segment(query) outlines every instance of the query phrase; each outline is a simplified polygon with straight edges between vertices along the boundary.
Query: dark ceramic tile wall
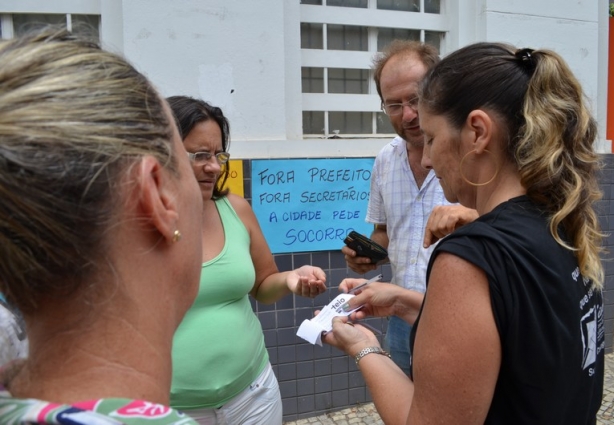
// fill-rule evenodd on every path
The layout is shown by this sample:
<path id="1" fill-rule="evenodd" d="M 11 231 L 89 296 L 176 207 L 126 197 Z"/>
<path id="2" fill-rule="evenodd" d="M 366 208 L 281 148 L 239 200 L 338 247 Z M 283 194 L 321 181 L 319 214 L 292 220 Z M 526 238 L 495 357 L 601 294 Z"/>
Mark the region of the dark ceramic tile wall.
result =
<path id="1" fill-rule="evenodd" d="M 614 154 L 602 155 L 603 167 L 601 171 L 600 182 L 601 188 L 603 192 L 603 198 L 599 203 L 597 207 L 600 222 L 602 229 L 607 235 L 604 239 L 604 246 L 605 250 L 602 256 L 604 260 L 605 275 L 606 279 L 603 294 L 605 308 L 604 315 L 606 333 L 605 337 L 606 353 L 611 353 L 613 349 L 614 307 L 614 198 Z"/>
<path id="2" fill-rule="evenodd" d="M 313 300 L 289 295 L 273 305 L 265 305 L 252 301 L 252 305 L 262 324 L 266 344 L 274 370 L 279 381 L 283 404 L 284 422 L 342 409 L 358 403 L 372 401 L 363 379 L 353 360 L 335 348 L 314 346 L 295 336 L 296 332 L 303 320 L 313 317 L 313 312 L 325 305 L 338 294 L 338 285 L 344 278 L 359 276 L 347 268 L 341 251 L 318 252 L 275 255 L 275 259 L 280 271 L 290 270 L 305 264 L 312 264 L 321 267 L 327 274 L 328 290 Z M 607 251 L 614 245 L 614 154 L 602 156 L 604 167 L 601 172 L 600 181 L 605 198 L 597 205 L 602 230 L 610 234 L 603 241 Z M 606 338 L 606 352 L 613 352 L 614 302 L 614 261 L 605 261 L 606 283 L 604 291 Z M 251 201 L 251 162 L 244 160 L 245 197 Z M 366 321 L 384 334 L 386 330 L 386 319 L 377 318 Z M 391 278 L 391 268 L 387 265 L 366 276 L 370 277 L 382 272 L 385 281 Z M 609 252 L 604 252 L 603 259 L 614 258 Z"/>
<path id="3" fill-rule="evenodd" d="M 313 300 L 290 295 L 276 304 L 274 312 L 256 302 L 256 311 L 265 331 L 265 339 L 267 332 L 275 333 L 270 339 L 273 343 L 267 345 L 273 366 L 280 385 L 284 411 L 284 420 L 294 420 L 344 408 L 353 404 L 371 401 L 364 382 L 352 359 L 330 346 L 314 346 L 297 337 L 296 332 L 303 320 L 312 318 L 315 310 L 324 306 L 338 295 L 338 286 L 343 278 L 359 276 L 346 268 L 341 251 L 322 252 L 276 255 L 276 261 L 280 270 L 287 270 L 306 264 L 316 265 L 326 270 L 328 290 Z M 369 324 L 384 333 L 386 329 L 386 319 L 368 319 Z M 368 276 L 383 273 L 385 279 L 390 279 L 391 275 L 390 267 L 386 265 L 377 272 L 372 272 Z"/>

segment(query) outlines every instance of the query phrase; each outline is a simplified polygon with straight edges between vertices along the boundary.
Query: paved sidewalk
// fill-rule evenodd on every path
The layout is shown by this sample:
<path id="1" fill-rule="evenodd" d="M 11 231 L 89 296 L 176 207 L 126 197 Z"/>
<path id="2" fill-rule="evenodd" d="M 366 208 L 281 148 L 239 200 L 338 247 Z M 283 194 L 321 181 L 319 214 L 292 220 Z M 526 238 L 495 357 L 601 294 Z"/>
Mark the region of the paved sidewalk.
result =
<path id="1" fill-rule="evenodd" d="M 383 425 L 383 422 L 377 413 L 372 403 L 369 403 L 356 406 L 335 412 L 290 422 L 283 422 L 287 425 Z M 602 406 L 599 412 L 597 424 L 602 425 L 614 425 L 614 354 L 607 354 L 605 358 L 605 371 L 603 401 Z"/>
<path id="2" fill-rule="evenodd" d="M 597 423 L 603 425 L 614 425 L 614 354 L 606 354 L 605 359 L 605 367 L 604 388 L 602 405 L 598 417 Z"/>

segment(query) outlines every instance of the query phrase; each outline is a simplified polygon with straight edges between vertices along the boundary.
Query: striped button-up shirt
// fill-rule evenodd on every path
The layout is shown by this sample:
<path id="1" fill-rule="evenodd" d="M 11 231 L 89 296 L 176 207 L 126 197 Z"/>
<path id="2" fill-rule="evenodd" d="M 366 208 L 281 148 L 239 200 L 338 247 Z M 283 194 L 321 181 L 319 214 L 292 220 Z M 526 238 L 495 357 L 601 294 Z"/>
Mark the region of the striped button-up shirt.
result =
<path id="1" fill-rule="evenodd" d="M 388 250 L 392 271 L 392 282 L 405 288 L 425 292 L 426 286 L 426 271 L 433 245 L 427 249 L 422 248 L 426 223 L 433 208 L 437 205 L 451 205 L 445 199 L 443 191 L 432 169 L 419 189 L 409 165 L 405 141 L 401 137 L 397 137 L 382 149 L 375 159 L 371 180 L 370 195 L 366 219 L 370 223 L 386 225 L 389 241 Z"/>

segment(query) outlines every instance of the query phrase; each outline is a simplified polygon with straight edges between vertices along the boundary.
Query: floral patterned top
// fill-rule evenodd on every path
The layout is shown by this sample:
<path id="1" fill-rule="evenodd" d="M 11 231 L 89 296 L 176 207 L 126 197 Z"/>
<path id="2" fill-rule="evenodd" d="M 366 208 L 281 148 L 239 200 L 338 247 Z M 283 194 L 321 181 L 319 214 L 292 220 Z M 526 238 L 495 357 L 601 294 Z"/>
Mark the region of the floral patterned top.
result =
<path id="1" fill-rule="evenodd" d="M 4 425 L 30 425 L 34 424 L 59 425 L 197 425 L 195 421 L 181 412 L 164 405 L 139 400 L 119 399 L 102 399 L 77 403 L 70 405 L 65 405 L 33 399 L 13 399 L 8 391 L 0 391 L 0 423 Z"/>
<path id="2" fill-rule="evenodd" d="M 18 359 L 3 365 L 0 369 L 0 424 L 5 425 L 149 425 L 197 425 L 196 421 L 179 411 L 167 406 L 146 401 L 121 398 L 107 398 L 80 402 L 69 405 L 34 399 L 23 399 L 13 398 L 8 389 L 13 378 L 25 363 L 25 359 Z"/>

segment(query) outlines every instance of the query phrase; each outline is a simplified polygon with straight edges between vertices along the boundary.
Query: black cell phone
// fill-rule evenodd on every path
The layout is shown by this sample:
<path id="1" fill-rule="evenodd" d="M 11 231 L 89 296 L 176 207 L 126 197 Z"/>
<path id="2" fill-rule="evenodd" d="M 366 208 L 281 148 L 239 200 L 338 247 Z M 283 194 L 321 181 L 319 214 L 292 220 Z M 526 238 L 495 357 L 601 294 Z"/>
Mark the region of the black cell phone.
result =
<path id="1" fill-rule="evenodd" d="M 369 257 L 374 264 L 388 257 L 388 253 L 386 249 L 372 240 L 361 234 L 355 231 L 351 231 L 344 240 L 345 244 L 356 252 L 357 256 Z"/>

